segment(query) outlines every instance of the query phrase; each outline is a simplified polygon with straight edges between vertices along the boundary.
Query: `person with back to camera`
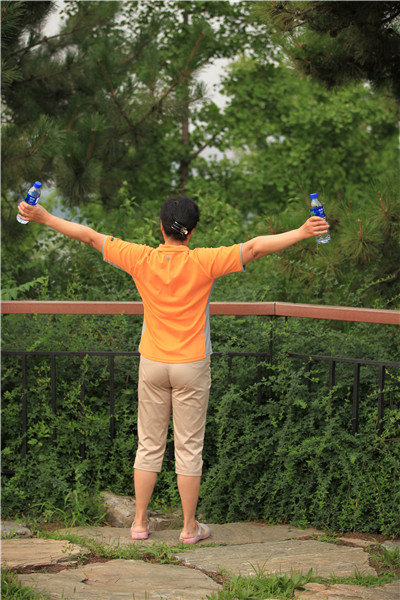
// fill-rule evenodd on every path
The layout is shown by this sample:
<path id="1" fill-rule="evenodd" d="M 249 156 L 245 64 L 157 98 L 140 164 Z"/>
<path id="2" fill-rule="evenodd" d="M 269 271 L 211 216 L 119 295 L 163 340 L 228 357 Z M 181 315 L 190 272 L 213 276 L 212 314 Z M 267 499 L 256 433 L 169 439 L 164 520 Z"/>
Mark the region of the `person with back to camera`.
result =
<path id="1" fill-rule="evenodd" d="M 130 243 L 108 235 L 101 234 L 89 227 L 54 216 L 41 205 L 31 206 L 24 202 L 19 203 L 19 213 L 24 219 L 43 224 L 71 238 L 88 244 L 103 254 L 104 260 L 124 270 L 133 277 L 144 306 L 144 322 L 139 349 L 140 355 L 138 394 L 138 445 L 134 468 L 134 482 L 136 501 L 136 512 L 131 529 L 131 537 L 135 540 L 148 539 L 149 533 L 147 509 L 163 459 L 171 410 L 173 418 L 176 471 L 184 518 L 179 540 L 186 544 L 193 544 L 210 536 L 209 526 L 196 522 L 195 516 L 198 500 L 202 470 L 202 455 L 210 382 L 210 356 L 209 301 L 215 280 L 224 275 L 245 270 L 245 264 L 267 255 L 284 249 L 300 241 L 324 233 L 329 226 L 321 217 L 310 217 L 297 229 L 278 234 L 261 236 L 227 247 L 189 249 L 188 243 L 199 220 L 199 208 L 193 200 L 185 196 L 177 196 L 168 199 L 161 208 L 160 221 L 164 243 L 155 248 L 140 244 Z"/>

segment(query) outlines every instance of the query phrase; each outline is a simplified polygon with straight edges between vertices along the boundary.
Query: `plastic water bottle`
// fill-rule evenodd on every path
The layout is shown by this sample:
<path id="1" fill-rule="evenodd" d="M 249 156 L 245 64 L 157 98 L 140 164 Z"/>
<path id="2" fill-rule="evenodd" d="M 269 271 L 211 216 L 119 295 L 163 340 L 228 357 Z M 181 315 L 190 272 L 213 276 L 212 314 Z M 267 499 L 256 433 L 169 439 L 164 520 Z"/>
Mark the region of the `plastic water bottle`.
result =
<path id="1" fill-rule="evenodd" d="M 318 193 L 310 194 L 311 202 L 310 206 L 310 210 L 311 216 L 317 216 L 323 218 L 325 221 L 326 219 L 325 213 L 323 205 L 318 198 Z M 316 236 L 317 242 L 320 244 L 328 243 L 331 239 L 330 235 L 329 230 L 324 234 Z"/>
<path id="2" fill-rule="evenodd" d="M 24 200 L 27 203 L 33 206 L 37 204 L 39 198 L 41 193 L 41 189 L 40 189 L 42 185 L 40 181 L 36 181 L 32 187 L 29 190 Z M 30 221 L 25 220 L 18 214 L 16 218 L 20 224 L 26 224 Z"/>

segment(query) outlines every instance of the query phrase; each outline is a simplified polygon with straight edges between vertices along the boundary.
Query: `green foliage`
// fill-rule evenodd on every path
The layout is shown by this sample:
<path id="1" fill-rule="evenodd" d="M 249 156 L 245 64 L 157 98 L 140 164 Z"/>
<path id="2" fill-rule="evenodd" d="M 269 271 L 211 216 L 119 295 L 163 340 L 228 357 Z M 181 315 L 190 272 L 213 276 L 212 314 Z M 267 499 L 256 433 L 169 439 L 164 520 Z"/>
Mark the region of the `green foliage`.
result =
<path id="1" fill-rule="evenodd" d="M 290 575 L 279 575 L 266 573 L 267 563 L 262 566 L 253 566 L 254 571 L 254 575 L 250 577 L 245 577 L 241 575 L 231 577 L 227 583 L 224 583 L 223 590 L 206 597 L 210 600 L 260 600 L 269 597 L 278 599 L 288 599 L 292 598 L 296 589 L 300 589 L 307 583 L 313 580 L 312 569 L 305 575 L 298 573 L 293 573 Z"/>
<path id="2" fill-rule="evenodd" d="M 293 203 L 315 191 L 329 195 L 334 201 L 350 207 L 357 200 L 362 201 L 375 181 L 384 180 L 391 181 L 397 171 L 398 155 L 398 107 L 394 101 L 379 95 L 362 85 L 354 85 L 328 92 L 310 81 L 296 77 L 287 65 L 256 59 L 243 58 L 231 65 L 224 79 L 224 93 L 231 99 L 219 121 L 225 128 L 215 145 L 222 151 L 230 151 L 222 160 L 202 162 L 200 168 L 207 183 L 216 184 L 230 201 L 241 208 L 245 216 L 250 212 L 271 214 L 292 211 Z M 206 107 L 201 113 L 203 120 L 210 120 L 212 116 Z"/>
<path id="3" fill-rule="evenodd" d="M 400 261 L 400 239 L 399 198 L 393 189 L 384 187 L 380 190 L 373 190 L 361 201 L 335 203 L 331 196 L 322 196 L 331 226 L 332 242 L 322 248 L 311 239 L 247 265 L 246 274 L 235 274 L 219 281 L 213 293 L 213 300 L 236 301 L 284 301 L 381 308 L 398 307 L 400 290 L 397 265 Z M 90 247 L 56 234 L 50 234 L 46 228 L 29 224 L 28 239 L 21 238 L 23 245 L 18 249 L 20 264 L 16 267 L 11 251 L 3 255 L 3 293 L 8 294 L 3 299 L 80 300 L 141 300 L 130 276 L 104 262 L 99 254 Z M 189 191 L 200 206 L 201 218 L 190 243 L 191 247 L 226 245 L 243 242 L 257 235 L 273 234 L 298 227 L 308 216 L 308 208 L 303 200 L 293 201 L 288 209 L 271 218 L 256 216 L 244 219 L 241 207 L 233 205 L 213 192 L 205 193 L 193 185 Z M 125 181 L 118 193 L 119 206 L 106 216 L 100 205 L 94 204 L 69 213 L 71 219 L 91 225 L 100 232 L 155 247 L 162 242 L 159 220 L 160 202 L 148 202 L 140 209 Z"/>
<path id="4" fill-rule="evenodd" d="M 362 368 L 360 396 L 359 433 L 352 435 L 352 400 L 353 366 L 337 362 L 335 387 L 329 390 L 327 365 L 315 362 L 309 372 L 302 361 L 287 358 L 287 352 L 352 357 L 387 361 L 396 360 L 398 345 L 394 327 L 360 324 L 338 324 L 292 319 L 287 323 L 262 318 L 220 317 L 212 321 L 213 358 L 212 363 L 212 384 L 205 440 L 201 509 L 213 522 L 264 518 L 276 522 L 294 522 L 341 530 L 356 530 L 396 535 L 400 527 L 398 516 L 400 447 L 397 434 L 400 416 L 396 401 L 400 387 L 399 370 L 388 369 L 385 380 L 385 412 L 382 436 L 377 434 L 378 369 L 367 366 Z M 29 514 L 33 517 L 46 512 L 58 520 L 95 521 L 101 518 L 101 511 L 93 500 L 105 488 L 124 495 L 133 493 L 133 463 L 136 449 L 137 357 L 115 357 L 115 442 L 109 442 L 109 374 L 107 357 L 83 355 L 85 350 L 137 350 L 142 320 L 135 317 L 10 316 L 3 319 L 3 349 L 74 350 L 82 356 L 57 358 L 56 413 L 51 410 L 51 384 L 50 359 L 45 356 L 28 357 L 28 450 L 26 458 L 21 460 L 21 381 L 20 360 L 3 352 L 2 386 L 3 392 L 3 468 L 16 470 L 14 475 L 3 477 L 3 515 Z M 163 469 L 157 481 L 154 503 L 179 504 L 170 433 Z M 234 357 L 230 371 L 227 352 L 269 352 L 271 329 L 273 327 L 273 361 Z M 81 401 L 81 385 L 85 381 L 85 401 Z M 258 369 L 264 371 L 260 383 L 256 384 Z M 84 444 L 85 459 L 80 456 Z"/>
<path id="5" fill-rule="evenodd" d="M 157 246 L 161 239 L 158 215 L 163 200 L 182 186 L 186 167 L 186 192 L 199 202 L 202 217 L 191 242 L 192 247 L 226 245 L 299 227 L 308 215 L 308 193 L 320 192 L 331 228 L 332 242 L 321 248 L 312 239 L 248 265 L 247 272 L 218 281 L 212 300 L 235 301 L 285 301 L 382 308 L 398 307 L 400 250 L 399 194 L 395 172 L 398 159 L 398 106 L 389 97 L 357 84 L 330 93 L 296 74 L 258 26 L 251 26 L 250 3 L 210 2 L 159 3 L 67 2 L 62 33 L 45 42 L 38 27 L 49 3 L 7 3 L 3 27 L 4 85 L 2 223 L 2 286 L 4 299 L 79 300 L 140 300 L 133 280 L 126 274 L 104 263 L 95 251 L 34 224 L 22 227 L 15 221 L 16 203 L 39 172 L 46 191 L 54 181 L 59 188 L 42 202 L 52 210 L 125 240 Z M 398 358 L 397 329 L 369 325 L 290 322 L 274 324 L 274 364 L 264 364 L 264 381 L 255 386 L 255 369 L 235 358 L 233 381 L 227 386 L 228 359 L 215 355 L 205 454 L 203 509 L 220 520 L 253 517 L 395 533 L 400 527 L 392 503 L 399 493 L 398 409 L 395 399 L 399 383 L 396 373 L 387 373 L 385 388 L 387 406 L 382 437 L 376 434 L 377 377 L 372 367 L 364 368 L 359 435 L 351 435 L 352 374 L 343 364 L 337 365 L 337 385 L 330 391 L 323 367 L 315 364 L 309 374 L 301 363 L 287 360 L 287 351 L 389 360 Z M 115 361 L 116 436 L 112 445 L 109 440 L 108 360 L 98 356 L 57 359 L 57 413 L 52 413 L 50 364 L 46 356 L 28 357 L 28 455 L 21 461 L 21 380 L 19 359 L 3 356 L 3 465 L 16 473 L 4 481 L 3 506 L 10 514 L 39 511 L 91 520 L 100 518 L 96 505 L 90 510 L 90 500 L 106 487 L 118 493 L 131 493 L 136 437 L 137 358 L 119 356 Z M 135 317 L 9 316 L 3 318 L 3 349 L 89 351 L 138 349 L 142 320 Z M 213 348 L 220 352 L 269 350 L 271 328 L 268 321 L 228 317 L 214 321 Z M 205 91 L 195 81 L 196 70 L 217 58 L 239 56 L 226 75 L 223 90 L 229 101 L 224 111 L 206 99 L 198 105 Z M 155 502 L 179 501 L 169 452 L 158 481 Z M 226 155 L 200 158 L 208 146 Z M 187 125 L 191 135 L 183 141 L 182 132 Z M 85 382 L 85 404 L 80 400 Z"/>
<path id="6" fill-rule="evenodd" d="M 400 568 L 400 553 L 399 548 L 394 548 L 393 550 L 385 548 L 382 546 L 378 548 L 379 552 L 377 551 L 371 553 L 371 558 L 377 562 L 380 567 L 384 567 L 386 569 L 392 569 L 394 570 Z"/>
<path id="7" fill-rule="evenodd" d="M 18 579 L 16 574 L 3 566 L 1 570 L 1 596 L 3 600 L 46 600 L 45 596 L 37 592 L 31 587 L 22 586 Z"/>
<path id="8" fill-rule="evenodd" d="M 22 295 L 26 294 L 28 292 L 33 288 L 39 286 L 47 281 L 47 277 L 41 277 L 25 283 L 18 286 L 6 289 L 2 288 L 1 292 L 1 296 L 2 300 L 15 300 Z"/>
<path id="9" fill-rule="evenodd" d="M 73 2 L 66 4 L 62 32 L 46 43 L 36 24 L 42 18 L 30 3 L 6 3 L 3 38 L 12 40 L 3 57 L 10 68 L 16 65 L 20 79 L 4 89 L 2 220 L 3 288 L 19 298 L 76 299 L 139 299 L 130 279 L 100 263 L 93 251 L 33 224 L 22 227 L 15 221 L 16 201 L 24 196 L 28 183 L 41 176 L 44 192 L 56 184 L 57 201 L 42 197 L 45 205 L 108 234 L 154 245 L 161 241 L 158 222 L 159 209 L 165 197 L 182 189 L 200 201 L 203 217 L 192 243 L 196 245 L 216 245 L 242 241 L 254 235 L 278 232 L 299 226 L 308 215 L 308 193 L 320 192 L 331 227 L 332 243 L 322 249 L 311 240 L 249 267 L 253 282 L 235 277 L 218 287 L 222 299 L 277 300 L 347 304 L 349 295 L 357 306 L 387 307 L 398 306 L 400 248 L 398 179 L 398 105 L 389 97 L 357 83 L 328 92 L 307 78 L 298 77 L 264 28 L 252 16 L 252 3 L 207 2 L 161 3 Z M 220 86 L 229 103 L 220 110 L 196 79 L 197 72 L 218 58 L 234 59 Z M 47 289 L 29 283 L 48 276 Z M 303 9 L 293 2 L 294 20 Z M 26 78 L 30 86 L 29 103 L 25 99 Z M 185 127 L 190 133 L 183 141 Z"/>
<path id="10" fill-rule="evenodd" d="M 290 576 L 267 573 L 268 561 L 263 565 L 252 566 L 255 573 L 246 577 L 241 575 L 228 577 L 224 572 L 223 589 L 207 597 L 208 600 L 262 600 L 273 595 L 274 598 L 283 600 L 296 598 L 298 594 L 297 590 L 303 590 L 306 584 L 312 582 L 322 583 L 326 586 L 340 584 L 357 585 L 367 587 L 373 587 L 383 585 L 397 579 L 398 575 L 394 573 L 377 576 L 365 576 L 356 569 L 354 576 L 340 577 L 333 574 L 327 579 L 313 574 L 312 569 L 306 574 L 291 572 Z"/>
<path id="11" fill-rule="evenodd" d="M 354 2 L 285 1 L 280 3 L 268 2 L 256 2 L 256 12 L 267 25 L 269 31 L 273 22 L 280 42 L 294 65 L 304 74 L 311 74 L 315 81 L 322 82 L 330 88 L 353 81 L 368 80 L 377 88 L 388 90 L 400 101 L 400 89 L 398 79 L 398 72 L 400 61 L 400 41 L 399 20 L 400 10 L 397 2 L 390 1 Z"/>
<path id="12" fill-rule="evenodd" d="M 359 434 L 351 434 L 352 381 L 353 371 L 344 365 L 337 365 L 336 386 L 329 390 L 327 368 L 315 363 L 308 374 L 305 363 L 288 361 L 286 351 L 294 352 L 339 355 L 366 356 L 374 349 L 363 347 L 370 335 L 362 328 L 352 327 L 352 332 L 333 331 L 323 323 L 304 324 L 291 321 L 286 328 L 279 329 L 280 344 L 274 344 L 274 364 L 266 365 L 267 373 L 261 386 L 262 400 L 258 403 L 256 385 L 239 379 L 228 389 L 222 387 L 206 436 L 214 441 L 212 451 L 216 458 L 204 477 L 202 509 L 215 519 L 232 520 L 263 517 L 274 522 L 294 522 L 341 530 L 398 531 L 400 525 L 393 502 L 393 497 L 399 497 L 399 440 L 397 436 L 399 413 L 395 407 L 399 384 L 398 373 L 393 373 L 388 383 L 388 403 L 392 402 L 393 411 L 386 415 L 384 436 L 379 437 L 376 430 L 377 374 L 371 371 L 362 385 Z M 376 339 L 382 339 L 382 351 L 386 342 L 376 332 L 373 337 L 376 350 L 380 346 Z"/>
<path id="13" fill-rule="evenodd" d="M 205 141 L 196 136 L 196 146 L 189 137 L 181 141 L 181 129 L 189 124 L 193 104 L 206 100 L 204 86 L 197 81 L 198 70 L 211 64 L 215 58 L 232 57 L 262 29 L 248 18 L 252 7 L 245 4 L 236 6 L 228 2 L 173 2 L 130 3 L 102 2 L 67 2 L 61 12 L 63 23 L 59 33 L 48 38 L 43 35 L 41 22 L 53 5 L 48 1 L 40 10 L 35 10 L 30 2 L 6 2 L 3 9 L 2 34 L 4 39 L 2 57 L 4 65 L 3 94 L 6 116 L 2 130 L 4 203 L 11 204 L 10 189 L 21 196 L 27 181 L 35 180 L 39 171 L 43 182 L 56 185 L 68 205 L 92 202 L 99 193 L 110 208 L 116 206 L 115 191 L 123 180 L 128 180 L 140 203 L 185 185 L 182 170 L 183 163 L 188 169 Z M 31 93 L 26 96 L 27 85 Z"/>

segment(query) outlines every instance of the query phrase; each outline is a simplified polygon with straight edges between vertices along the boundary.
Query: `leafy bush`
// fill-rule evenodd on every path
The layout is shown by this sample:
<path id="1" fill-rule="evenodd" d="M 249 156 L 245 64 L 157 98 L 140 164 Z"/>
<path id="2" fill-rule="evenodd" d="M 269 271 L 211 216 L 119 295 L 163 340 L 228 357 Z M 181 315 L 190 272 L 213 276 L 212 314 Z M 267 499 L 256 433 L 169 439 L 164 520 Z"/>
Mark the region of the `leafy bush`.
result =
<path id="1" fill-rule="evenodd" d="M 400 388 L 399 369 L 389 369 L 385 379 L 385 412 L 382 435 L 377 433 L 378 369 L 374 366 L 362 366 L 358 434 L 352 434 L 352 404 L 353 364 L 337 363 L 335 387 L 329 389 L 327 363 L 313 362 L 309 370 L 305 361 L 288 358 L 288 352 L 353 357 L 386 361 L 396 360 L 396 344 L 394 327 L 290 319 L 286 324 L 282 319 L 225 316 L 212 319 L 213 348 L 212 383 L 205 442 L 201 508 L 211 522 L 261 518 L 275 522 L 292 522 L 346 530 L 354 529 L 396 536 L 400 531 L 400 519 L 397 508 L 400 498 L 399 472 L 400 452 L 398 435 L 400 411 L 396 401 Z M 29 356 L 27 386 L 28 417 L 27 456 L 21 459 L 21 358 L 3 352 L 3 468 L 16 471 L 14 475 L 3 476 L 3 514 L 14 515 L 53 506 L 64 511 L 80 511 L 86 520 L 97 518 L 87 499 L 105 489 L 124 494 L 133 494 L 133 463 L 136 449 L 137 355 L 115 357 L 115 438 L 112 444 L 109 432 L 109 365 L 107 356 L 57 356 L 56 412 L 52 412 L 50 357 L 42 355 Z M 11 316 L 4 318 L 3 334 L 7 348 L 84 351 L 123 350 L 136 351 L 142 325 L 137 317 Z M 173 434 L 171 430 L 163 470 L 158 480 L 153 501 L 176 505 L 179 500 L 173 469 Z M 229 352 L 266 353 L 259 357 L 229 357 Z M 272 363 L 268 357 L 272 334 L 273 347 Z M 84 403 L 80 393 L 84 384 Z"/>

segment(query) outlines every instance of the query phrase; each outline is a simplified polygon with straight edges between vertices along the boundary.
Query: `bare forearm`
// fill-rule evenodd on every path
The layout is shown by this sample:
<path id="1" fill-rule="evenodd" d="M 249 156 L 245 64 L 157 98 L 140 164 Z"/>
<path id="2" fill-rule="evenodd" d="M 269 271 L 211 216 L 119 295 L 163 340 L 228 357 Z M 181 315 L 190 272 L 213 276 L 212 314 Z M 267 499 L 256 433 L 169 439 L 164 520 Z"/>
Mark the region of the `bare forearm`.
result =
<path id="1" fill-rule="evenodd" d="M 307 238 L 322 234 L 328 229 L 329 225 L 321 217 L 310 217 L 304 224 L 297 229 L 292 230 L 283 233 L 256 237 L 244 243 L 242 249 L 242 259 L 245 264 L 269 254 L 283 250 L 292 245 Z"/>
<path id="2" fill-rule="evenodd" d="M 92 245 L 92 241 L 96 232 L 91 228 L 87 226 L 69 221 L 51 214 L 48 214 L 48 216 L 43 224 L 44 224 L 58 232 L 78 241 Z"/>
<path id="3" fill-rule="evenodd" d="M 260 236 L 253 238 L 252 251 L 254 259 L 276 252 L 279 252 L 303 239 L 299 229 L 295 229 L 287 232 L 272 235 Z"/>
<path id="4" fill-rule="evenodd" d="M 97 232 L 93 229 L 87 226 L 69 221 L 51 214 L 42 206 L 38 204 L 34 206 L 29 205 L 22 201 L 19 205 L 19 212 L 23 217 L 30 221 L 45 225 L 70 238 L 90 245 L 100 252 L 102 251 L 103 243 L 106 236 Z"/>

